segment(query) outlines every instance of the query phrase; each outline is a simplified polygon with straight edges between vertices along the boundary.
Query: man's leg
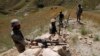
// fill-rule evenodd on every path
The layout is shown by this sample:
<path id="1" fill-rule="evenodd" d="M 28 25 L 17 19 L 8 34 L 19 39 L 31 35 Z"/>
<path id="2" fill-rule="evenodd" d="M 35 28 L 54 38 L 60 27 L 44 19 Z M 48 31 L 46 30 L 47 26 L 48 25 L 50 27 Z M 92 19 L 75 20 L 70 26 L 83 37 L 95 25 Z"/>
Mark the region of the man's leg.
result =
<path id="1" fill-rule="evenodd" d="M 25 46 L 21 44 L 16 44 L 17 49 L 19 53 L 21 53 L 25 51 Z"/>
<path id="2" fill-rule="evenodd" d="M 63 28 L 63 20 L 61 20 L 61 24 L 60 22 L 61 25 L 61 28 Z"/>
<path id="3" fill-rule="evenodd" d="M 80 16 L 82 15 L 77 15 L 77 22 L 80 23 L 81 23 L 80 20 L 81 20 Z"/>
<path id="4" fill-rule="evenodd" d="M 79 15 L 77 15 L 77 22 L 79 22 Z"/>
<path id="5" fill-rule="evenodd" d="M 79 15 L 79 24 L 81 19 Z"/>
<path id="6" fill-rule="evenodd" d="M 83 13 L 80 13 L 79 18 L 79 22 L 81 25 L 81 14 Z"/>

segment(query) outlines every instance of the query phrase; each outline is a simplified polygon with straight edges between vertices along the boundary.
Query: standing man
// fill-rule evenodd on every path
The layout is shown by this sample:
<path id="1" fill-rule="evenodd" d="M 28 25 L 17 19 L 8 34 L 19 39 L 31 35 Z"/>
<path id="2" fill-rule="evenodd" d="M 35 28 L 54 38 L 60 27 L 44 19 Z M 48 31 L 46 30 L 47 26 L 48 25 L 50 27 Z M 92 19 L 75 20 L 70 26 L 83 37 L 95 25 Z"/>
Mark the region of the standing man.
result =
<path id="1" fill-rule="evenodd" d="M 81 4 L 78 5 L 77 14 L 76 12 L 77 16 L 77 22 L 80 23 L 81 23 L 80 20 L 81 20 L 81 16 L 83 11 L 83 9 L 81 5 Z"/>
<path id="2" fill-rule="evenodd" d="M 59 16 L 59 24 L 62 28 L 63 27 L 63 23 L 64 15 L 61 11 L 60 13 Z"/>
<path id="3" fill-rule="evenodd" d="M 60 13 L 59 16 L 59 30 L 58 34 L 60 35 L 61 28 L 63 28 L 63 25 L 64 15 L 61 11 Z"/>
<path id="4" fill-rule="evenodd" d="M 25 44 L 24 37 L 21 31 L 20 30 L 20 24 L 18 20 L 19 19 L 14 19 L 11 21 L 12 33 L 11 31 L 11 36 L 13 40 L 13 42 L 14 42 L 17 49 L 19 53 L 21 53 L 25 51 Z"/>
<path id="5" fill-rule="evenodd" d="M 50 28 L 50 35 L 51 33 L 50 40 L 52 36 L 53 38 L 57 32 L 56 26 L 56 22 L 55 18 L 53 18 L 51 19 Z"/>

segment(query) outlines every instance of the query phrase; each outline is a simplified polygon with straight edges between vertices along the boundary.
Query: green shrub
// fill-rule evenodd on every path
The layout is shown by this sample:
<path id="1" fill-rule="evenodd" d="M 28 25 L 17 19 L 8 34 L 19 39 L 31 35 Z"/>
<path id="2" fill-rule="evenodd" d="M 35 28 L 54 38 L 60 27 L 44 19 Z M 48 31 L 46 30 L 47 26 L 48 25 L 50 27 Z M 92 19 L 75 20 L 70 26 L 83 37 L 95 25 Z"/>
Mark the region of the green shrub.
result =
<path id="1" fill-rule="evenodd" d="M 99 35 L 95 35 L 94 41 L 100 41 L 100 36 Z"/>
<path id="2" fill-rule="evenodd" d="M 80 31 L 82 35 L 87 35 L 88 34 L 88 30 L 84 27 L 82 27 Z"/>

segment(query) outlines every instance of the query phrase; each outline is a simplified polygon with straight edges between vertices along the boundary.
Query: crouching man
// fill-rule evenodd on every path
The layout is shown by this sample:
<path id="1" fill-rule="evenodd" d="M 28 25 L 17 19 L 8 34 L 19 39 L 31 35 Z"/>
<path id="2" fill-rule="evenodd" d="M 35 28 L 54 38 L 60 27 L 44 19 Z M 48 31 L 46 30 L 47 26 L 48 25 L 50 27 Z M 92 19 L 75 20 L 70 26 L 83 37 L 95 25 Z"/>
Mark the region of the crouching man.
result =
<path id="1" fill-rule="evenodd" d="M 24 36 L 23 36 L 21 31 L 20 30 L 20 24 L 18 20 L 19 19 L 13 19 L 11 22 L 11 27 L 12 29 L 11 36 L 13 40 L 13 42 L 14 42 L 17 49 L 19 53 L 21 53 L 25 51 L 25 45 Z"/>

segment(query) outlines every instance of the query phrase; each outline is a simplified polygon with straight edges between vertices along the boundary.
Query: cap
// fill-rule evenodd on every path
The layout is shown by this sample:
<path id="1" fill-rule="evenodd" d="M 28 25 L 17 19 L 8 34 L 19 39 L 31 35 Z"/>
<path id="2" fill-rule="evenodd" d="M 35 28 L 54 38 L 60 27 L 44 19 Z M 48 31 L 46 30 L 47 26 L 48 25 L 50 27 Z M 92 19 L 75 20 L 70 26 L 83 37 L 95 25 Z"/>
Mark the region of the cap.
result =
<path id="1" fill-rule="evenodd" d="M 19 22 L 19 20 L 17 19 L 13 19 L 12 18 L 11 23 Z"/>
<path id="2" fill-rule="evenodd" d="M 54 22 L 57 21 L 53 18 L 52 17 L 51 22 Z"/>

